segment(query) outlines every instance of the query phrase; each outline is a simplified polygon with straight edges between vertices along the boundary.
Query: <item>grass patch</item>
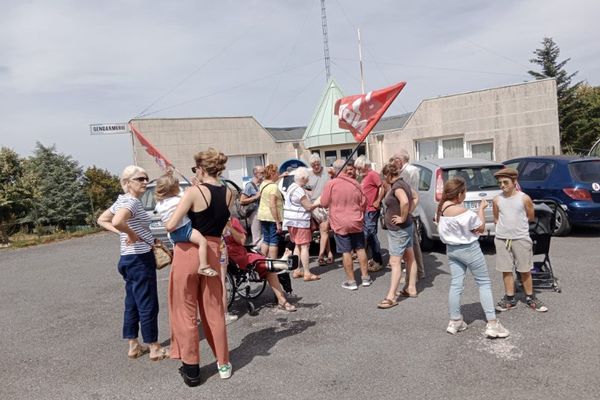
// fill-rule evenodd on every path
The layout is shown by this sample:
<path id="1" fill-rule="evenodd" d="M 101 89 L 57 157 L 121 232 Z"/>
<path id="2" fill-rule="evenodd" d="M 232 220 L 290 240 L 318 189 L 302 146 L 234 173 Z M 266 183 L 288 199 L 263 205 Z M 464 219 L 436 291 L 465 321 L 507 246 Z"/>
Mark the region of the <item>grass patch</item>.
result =
<path id="1" fill-rule="evenodd" d="M 2 248 L 21 248 L 59 241 L 85 236 L 102 231 L 102 228 L 90 227 L 82 230 L 78 230 L 74 232 L 60 231 L 54 233 L 42 235 L 18 233 L 10 237 L 10 245 Z"/>

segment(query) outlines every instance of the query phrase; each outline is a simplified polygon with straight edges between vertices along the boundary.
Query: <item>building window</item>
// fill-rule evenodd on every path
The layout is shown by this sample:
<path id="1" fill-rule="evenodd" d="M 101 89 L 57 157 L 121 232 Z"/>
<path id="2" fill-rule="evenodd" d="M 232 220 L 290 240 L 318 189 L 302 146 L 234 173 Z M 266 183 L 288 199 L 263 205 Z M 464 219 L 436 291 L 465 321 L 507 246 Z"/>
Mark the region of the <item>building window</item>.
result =
<path id="1" fill-rule="evenodd" d="M 335 150 L 327 150 L 325 151 L 324 152 L 324 158 L 325 158 L 324 162 L 325 166 L 331 166 L 333 163 L 337 158 L 337 151 Z"/>
<path id="2" fill-rule="evenodd" d="M 463 138 L 450 138 L 446 139 L 434 139 L 420 140 L 416 142 L 416 154 L 418 160 L 423 160 L 445 158 L 460 158 L 465 157 L 464 144 Z"/>
<path id="3" fill-rule="evenodd" d="M 264 165 L 264 155 L 240 155 L 238 156 L 228 156 L 227 167 L 223 173 L 223 178 L 228 179 L 236 183 L 238 186 L 243 187 L 244 183 L 250 179 L 251 179 L 254 166 L 259 165 Z"/>
<path id="4" fill-rule="evenodd" d="M 495 159 L 494 155 L 494 151 L 493 142 L 477 142 L 475 143 L 470 143 L 470 152 L 469 156 L 473 158 L 483 159 L 492 161 Z"/>

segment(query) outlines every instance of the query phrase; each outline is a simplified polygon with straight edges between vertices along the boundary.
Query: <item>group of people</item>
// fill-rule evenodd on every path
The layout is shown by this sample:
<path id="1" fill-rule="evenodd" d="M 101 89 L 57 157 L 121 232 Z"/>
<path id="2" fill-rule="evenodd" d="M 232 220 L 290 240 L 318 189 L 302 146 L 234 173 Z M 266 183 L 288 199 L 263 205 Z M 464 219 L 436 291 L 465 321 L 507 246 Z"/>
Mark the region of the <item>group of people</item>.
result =
<path id="1" fill-rule="evenodd" d="M 333 264 L 333 253 L 329 243 L 329 231 L 333 232 L 337 252 L 341 254 L 346 277 L 340 287 L 353 291 L 359 288 L 353 264 L 357 260 L 360 268 L 360 286 L 367 287 L 374 283 L 369 273 L 384 268 L 378 234 L 378 224 L 386 230 L 391 271 L 389 289 L 377 308 L 386 309 L 397 306 L 399 297 L 417 297 L 417 280 L 426 276 L 413 217 L 418 201 L 418 170 L 409 163 L 408 152 L 401 151 L 394 155 L 378 174 L 372 167 L 372 163 L 363 155 L 352 161 L 337 160 L 326 171 L 317 153 L 309 158 L 310 169 L 301 167 L 294 171 L 292 183 L 283 188 L 278 184 L 279 177 L 277 165 L 255 166 L 251 181 L 244 187 L 240 203 L 251 210 L 247 218 L 252 244 L 261 254 L 246 251 L 247 233 L 241 222 L 229 214 L 234 194 L 219 180 L 228 158 L 213 148 L 195 155 L 194 184 L 181 195 L 178 180 L 169 174 L 158 179 L 156 187 L 157 208 L 174 243 L 174 254 L 169 278 L 168 301 L 171 345 L 169 351 L 158 343 L 158 301 L 155 259 L 152 250 L 154 240 L 149 228 L 150 218 L 139 200 L 146 190 L 148 175 L 141 167 L 127 166 L 119 178 L 124 192 L 98 219 L 99 226 L 120 235 L 120 256 L 118 269 L 125 282 L 125 306 L 122 336 L 129 341 L 128 357 L 137 358 L 149 352 L 150 360 L 181 359 L 180 375 L 188 386 L 200 385 L 198 321 L 199 317 L 207 341 L 217 359 L 217 369 L 221 378 L 229 378 L 232 374 L 226 331 L 227 304 L 224 292 L 224 280 L 227 264 L 222 255 L 224 251 L 241 268 L 260 258 L 277 259 L 283 230 L 288 231 L 301 265 L 292 275 L 307 282 L 319 281 L 320 277 L 309 269 L 309 246 L 316 230 L 320 233 L 318 265 Z M 488 269 L 477 239 L 485 227 L 484 211 L 488 203 L 482 200 L 477 213 L 462 206 L 466 191 L 465 181 L 457 177 L 446 181 L 437 214 L 440 238 L 447 246 L 448 262 L 452 278 L 449 295 L 449 322 L 447 332 L 454 334 L 467 328 L 459 309 L 466 270 L 471 270 L 480 291 L 481 303 L 488 321 L 485 332 L 488 337 L 507 337 L 510 333 L 496 320 L 495 310 L 506 311 L 516 306 L 513 273 L 514 266 L 520 274 L 528 306 L 542 312 L 548 309 L 534 295 L 530 273 L 532 250 L 527 223 L 533 219 L 533 206 L 530 198 L 516 189 L 516 171 L 506 168 L 495 174 L 503 193 L 493 200 L 493 212 L 496 225 L 497 269 L 503 272 L 505 295 L 494 308 Z M 273 288 L 280 311 L 295 312 L 297 307 L 289 303 L 276 275 L 262 267 L 258 272 Z M 138 330 L 148 347 L 138 341 Z M 402 276 L 402 262 L 406 265 L 406 277 Z"/>

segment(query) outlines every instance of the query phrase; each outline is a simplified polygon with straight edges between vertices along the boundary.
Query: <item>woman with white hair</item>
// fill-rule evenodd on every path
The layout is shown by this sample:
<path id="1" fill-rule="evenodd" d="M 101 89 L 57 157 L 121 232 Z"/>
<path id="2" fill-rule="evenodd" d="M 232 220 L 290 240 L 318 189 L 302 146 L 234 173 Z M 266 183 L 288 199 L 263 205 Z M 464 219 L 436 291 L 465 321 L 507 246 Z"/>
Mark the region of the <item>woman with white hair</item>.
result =
<path id="1" fill-rule="evenodd" d="M 120 181 L 124 194 L 119 196 L 115 203 L 101 214 L 97 222 L 102 228 L 120 235 L 120 257 L 117 269 L 125 281 L 125 306 L 123 328 L 123 338 L 128 340 L 129 344 L 128 358 L 137 358 L 148 352 L 151 360 L 156 361 L 169 357 L 169 351 L 158 343 L 158 315 L 159 309 L 156 273 L 156 262 L 152 249 L 153 237 L 149 227 L 151 220 L 148 214 L 144 209 L 140 200 L 145 191 L 148 180 L 148 176 L 145 170 L 137 166 L 132 165 L 125 168 L 121 175 Z M 138 343 L 138 332 L 140 328 L 144 342 L 150 347 Z"/>
<path id="2" fill-rule="evenodd" d="M 296 270 L 293 274 L 294 278 L 304 277 L 304 281 L 315 281 L 320 279 L 320 276 L 311 273 L 309 269 L 309 248 L 312 237 L 312 233 L 310 227 L 311 211 L 319 205 L 319 201 L 311 202 L 304 187 L 308 183 L 309 177 L 309 172 L 307 168 L 303 167 L 299 167 L 294 172 L 294 182 L 289 187 L 286 192 L 283 214 L 283 226 L 288 228 L 292 242 L 296 244 L 296 249 L 295 253 L 299 253 L 300 259 L 303 269 Z"/>

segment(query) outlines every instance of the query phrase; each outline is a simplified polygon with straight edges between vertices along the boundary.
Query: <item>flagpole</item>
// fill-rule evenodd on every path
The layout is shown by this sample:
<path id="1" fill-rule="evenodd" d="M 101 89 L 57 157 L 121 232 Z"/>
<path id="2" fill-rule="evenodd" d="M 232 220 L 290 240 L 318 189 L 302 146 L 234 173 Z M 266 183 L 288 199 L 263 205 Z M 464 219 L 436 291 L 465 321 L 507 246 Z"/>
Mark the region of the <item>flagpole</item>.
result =
<path id="1" fill-rule="evenodd" d="M 365 95 L 365 88 L 364 73 L 362 57 L 362 50 L 361 41 L 360 28 L 357 28 L 358 42 L 359 63 L 360 67 L 361 85 L 361 94 Z M 367 158 L 371 158 L 369 156 L 369 145 L 368 141 L 366 141 L 365 146 L 365 152 L 367 156 Z"/>

